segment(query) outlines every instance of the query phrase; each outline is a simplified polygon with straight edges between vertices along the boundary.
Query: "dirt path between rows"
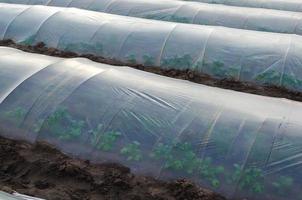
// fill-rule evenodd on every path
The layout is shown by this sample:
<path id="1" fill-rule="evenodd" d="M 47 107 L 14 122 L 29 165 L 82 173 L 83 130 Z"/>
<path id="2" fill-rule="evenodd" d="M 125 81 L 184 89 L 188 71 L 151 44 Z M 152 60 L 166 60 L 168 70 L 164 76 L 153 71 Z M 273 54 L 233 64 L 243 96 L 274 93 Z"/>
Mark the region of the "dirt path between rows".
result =
<path id="1" fill-rule="evenodd" d="M 12 40 L 0 40 L 0 46 L 6 46 L 22 50 L 26 52 L 37 53 L 52 56 L 67 58 L 84 57 L 96 62 L 108 64 L 118 66 L 125 66 L 125 65 L 141 70 L 179 79 L 188 80 L 192 82 L 198 83 L 206 85 L 211 86 L 243 92 L 261 95 L 265 96 L 285 98 L 294 100 L 298 101 L 302 101 L 302 92 L 298 92 L 289 90 L 283 87 L 272 86 L 268 85 L 261 86 L 257 86 L 254 84 L 227 79 L 217 79 L 213 78 L 208 75 L 195 72 L 188 70 L 183 71 L 179 70 L 166 69 L 162 69 L 158 67 L 145 67 L 141 65 L 134 64 L 128 63 L 127 64 L 119 62 L 115 60 L 110 60 L 100 57 L 89 54 L 81 54 L 81 55 L 71 52 L 67 52 L 61 51 L 57 49 L 51 48 L 47 48 L 43 43 L 39 43 L 34 46 L 22 45 L 14 43 Z"/>
<path id="2" fill-rule="evenodd" d="M 10 193 L 13 190 L 25 194 L 50 200 L 225 200 L 224 198 L 208 190 L 196 186 L 191 182 L 184 180 L 180 180 L 168 182 L 160 181 L 149 177 L 137 176 L 131 173 L 129 168 L 116 164 L 93 164 L 88 161 L 73 159 L 65 155 L 46 143 L 38 143 L 34 145 L 23 141 L 16 141 L 7 139 L 0 137 L 0 189 Z"/>

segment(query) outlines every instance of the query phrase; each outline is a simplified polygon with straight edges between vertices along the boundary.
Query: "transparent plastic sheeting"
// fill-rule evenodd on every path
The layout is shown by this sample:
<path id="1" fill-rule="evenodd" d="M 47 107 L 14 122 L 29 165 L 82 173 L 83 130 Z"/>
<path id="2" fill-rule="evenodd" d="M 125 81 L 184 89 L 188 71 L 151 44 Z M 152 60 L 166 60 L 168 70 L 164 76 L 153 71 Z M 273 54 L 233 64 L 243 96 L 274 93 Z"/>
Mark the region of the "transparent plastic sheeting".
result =
<path id="1" fill-rule="evenodd" d="M 184 1 L 190 1 L 207 3 L 216 4 L 222 4 L 234 6 L 245 7 L 263 8 L 289 11 L 302 12 L 302 0 L 181 0 Z M 127 3 L 130 1 L 108 0 L 1 0 L 1 2 L 11 3 L 34 4 L 40 4 L 56 6 L 66 6 L 79 7 L 83 8 L 88 7 L 98 10 L 108 7 L 109 10 L 111 5 L 123 3 L 123 7 L 128 7 Z M 170 0 L 165 0 L 168 5 Z M 141 2 L 145 3 L 144 1 Z M 172 1 L 178 1 L 174 0 Z"/>
<path id="2" fill-rule="evenodd" d="M 291 11 L 302 12 L 302 1 L 300 0 L 189 0 L 192 1 L 208 3 L 217 4 L 222 4 L 234 6 L 247 7 L 253 7 L 260 8 L 273 9 Z M 182 0 L 185 1 L 190 1 L 188 0 Z"/>
<path id="3" fill-rule="evenodd" d="M 11 0 L 0 0 L 0 2 L 7 3 L 21 3 L 46 5 L 68 7 L 74 7 L 96 11 L 115 14 L 152 19 L 186 23 L 208 25 L 221 26 L 251 30 L 283 33 L 302 34 L 301 28 L 302 22 L 302 13 L 283 11 L 272 10 L 257 8 L 247 8 L 201 3 L 170 0 L 113 0 L 95 0 L 91 1 L 83 0 L 71 0 L 49 1 L 33 0 L 29 1 Z"/>
<path id="4" fill-rule="evenodd" d="M 0 191 L 0 199 L 3 200 L 43 200 L 43 199 L 32 197 L 25 195 L 20 194 L 15 192 L 16 193 L 10 194 Z"/>
<path id="5" fill-rule="evenodd" d="M 47 141 L 62 151 L 71 155 L 95 162 L 119 162 L 131 168 L 134 173 L 148 175 L 164 179 L 187 178 L 203 186 L 208 187 L 230 198 L 249 199 L 300 200 L 302 183 L 302 103 L 289 100 L 265 97 L 200 85 L 186 81 L 173 79 L 125 67 L 116 67 L 95 63 L 84 58 L 60 59 L 26 53 L 2 47 L 0 51 L 0 88 L 2 100 L 0 107 L 0 120 L 1 134 L 5 137 L 35 141 Z M 29 73 L 17 73 L 22 70 Z"/>
<path id="6" fill-rule="evenodd" d="M 158 21 L 95 12 L 73 8 L 67 8 L 5 4 L 0 4 L 0 39 L 12 39 L 17 42 L 32 45 L 42 41 L 49 47 L 53 47 L 63 50 L 86 54 L 92 54 L 130 64 L 142 64 L 146 66 L 158 66 L 164 69 L 190 70 L 210 75 L 219 78 L 228 78 L 261 84 L 268 84 L 280 86 L 290 89 L 302 91 L 302 37 L 291 34 L 282 34 L 243 30 L 212 26 L 206 26 Z"/>

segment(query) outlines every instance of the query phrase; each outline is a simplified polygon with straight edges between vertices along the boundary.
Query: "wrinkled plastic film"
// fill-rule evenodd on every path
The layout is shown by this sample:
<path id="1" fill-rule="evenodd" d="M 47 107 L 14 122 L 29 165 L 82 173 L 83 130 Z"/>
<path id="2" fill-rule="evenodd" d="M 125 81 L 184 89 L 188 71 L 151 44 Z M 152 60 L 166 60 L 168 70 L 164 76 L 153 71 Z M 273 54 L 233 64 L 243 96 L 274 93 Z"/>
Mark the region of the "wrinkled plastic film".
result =
<path id="1" fill-rule="evenodd" d="M 4 36 L 4 39 L 8 39 L 12 37 L 13 36 L 14 37 L 16 41 L 22 42 L 29 45 L 34 43 L 35 37 L 36 32 L 39 30 L 43 23 L 47 21 L 50 18 L 55 15 L 59 12 L 57 9 L 50 9 L 49 8 L 47 12 L 41 12 L 41 10 L 37 8 L 33 7 L 23 12 L 16 18 L 11 22 Z M 31 19 L 33 15 L 36 16 L 35 20 L 31 21 L 30 19 Z"/>
<path id="2" fill-rule="evenodd" d="M 11 22 L 17 15 L 21 13 L 25 10 L 26 10 L 26 7 L 21 6 L 17 6 L 13 8 L 15 9 L 10 9 L 1 5 L 0 8 L 1 12 L 0 23 L 1 26 L 0 31 L 0 38 L 3 39 L 6 31 L 8 27 Z"/>
<path id="3" fill-rule="evenodd" d="M 43 41 L 47 46 L 78 53 L 91 54 L 131 64 L 142 64 L 146 66 L 158 66 L 166 69 L 193 70 L 211 75 L 218 78 L 230 78 L 262 84 L 282 85 L 289 89 L 301 90 L 301 82 L 299 70 L 301 65 L 299 50 L 302 43 L 300 36 L 293 35 L 269 33 L 216 27 L 190 25 L 146 20 L 142 19 L 118 16 L 74 9 L 51 7 L 50 11 L 44 12 L 45 7 L 39 6 L 23 6 L 27 11 L 21 14 L 15 12 L 13 5 L 2 4 L 1 9 L 10 10 L 16 15 L 13 19 L 8 18 L 6 23 L 8 28 L 5 35 L 5 39 L 12 39 L 25 44 L 35 44 Z M 39 18 L 31 18 L 31 13 L 38 14 Z M 24 32 L 17 31 L 24 26 L 28 26 Z"/>
<path id="4" fill-rule="evenodd" d="M 26 2 L 14 1 L 0 0 L 0 2 L 7 3 L 13 3 L 35 5 L 43 5 L 65 7 L 73 7 L 95 11 L 128 16 L 167 21 L 184 23 L 219 26 L 260 31 L 297 34 L 302 35 L 301 31 L 295 29 L 296 24 L 300 24 L 302 19 L 301 20 L 302 14 L 298 12 L 294 12 L 277 10 L 259 8 L 237 7 L 218 4 L 211 4 L 196 2 L 168 0 L 156 0 L 151 2 L 147 0 L 116 0 L 112 1 L 106 0 L 89 0 L 53 1 L 32 1 Z M 302 4 L 300 4 L 294 8 L 302 8 Z M 238 1 L 234 1 L 235 4 Z M 241 4 L 236 6 L 242 6 Z"/>
<path id="5" fill-rule="evenodd" d="M 7 86 L 0 88 L 0 93 L 8 88 L 13 88 L 0 105 L 1 130 L 6 130 L 4 136 L 32 141 L 45 141 L 54 145 L 63 152 L 85 159 L 97 162 L 119 162 L 131 168 L 134 173 L 149 175 L 164 179 L 186 178 L 231 198 L 267 199 L 299 199 L 298 191 L 301 186 L 301 130 L 302 108 L 300 103 L 283 99 L 265 97 L 205 86 L 160 76 L 124 67 L 116 67 L 92 62 L 85 59 L 60 59 L 22 52 L 3 47 L 0 50 L 0 80 L 7 80 Z M 6 72 L 7 63 L 11 63 L 8 67 L 14 71 L 24 70 L 29 72 L 24 81 L 19 72 L 15 77 Z M 27 68 L 21 65 L 25 61 Z M 16 85 L 21 79 L 22 83 Z"/>
<path id="6" fill-rule="evenodd" d="M 28 59 L 25 59 L 20 62 L 18 53 L 16 54 L 17 51 L 13 51 L 16 53 L 8 52 L 10 54 L 6 55 L 1 55 L 3 63 L 1 74 L 3 74 L 3 78 L 1 80 L 2 84 L 1 85 L 0 102 L 1 102 L 20 84 L 29 77 L 33 75 L 35 73 L 47 66 L 54 60 L 60 60 L 58 59 L 49 60 L 41 58 L 43 59 L 36 58 L 36 62 L 37 60 L 40 64 L 33 66 L 33 62 Z M 18 68 L 14 71 L 11 71 L 11 66 L 23 66 Z M 14 61 L 11 60 L 14 59 Z"/>
<path id="7" fill-rule="evenodd" d="M 297 0 L 288 1 L 286 0 L 238 0 L 240 1 L 234 0 L 195 0 L 193 1 L 199 2 L 215 4 L 223 4 L 233 6 L 249 7 L 260 8 L 272 9 L 289 11 L 300 12 L 302 11 L 302 8 L 301 1 Z M 182 0 L 185 1 L 189 1 L 187 0 Z"/>

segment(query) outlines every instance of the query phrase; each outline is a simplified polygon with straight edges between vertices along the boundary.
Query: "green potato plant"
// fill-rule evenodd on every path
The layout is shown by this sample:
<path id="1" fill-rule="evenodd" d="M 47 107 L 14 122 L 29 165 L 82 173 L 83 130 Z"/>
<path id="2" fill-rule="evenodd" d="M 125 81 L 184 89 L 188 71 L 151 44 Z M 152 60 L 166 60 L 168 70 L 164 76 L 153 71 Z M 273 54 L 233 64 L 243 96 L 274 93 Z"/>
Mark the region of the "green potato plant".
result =
<path id="1" fill-rule="evenodd" d="M 82 130 L 84 127 L 84 121 L 80 121 L 73 119 L 71 115 L 68 112 L 66 108 L 60 108 L 51 115 L 49 117 L 45 122 L 45 128 L 53 135 L 61 140 L 72 140 L 77 139 L 81 136 L 82 132 Z"/>
<path id="2" fill-rule="evenodd" d="M 64 49 L 65 51 L 69 51 L 73 52 L 75 51 L 86 52 L 93 53 L 98 55 L 103 54 L 104 50 L 103 45 L 100 43 L 89 44 L 85 43 L 72 43 L 70 44 L 66 44 Z"/>
<path id="3" fill-rule="evenodd" d="M 237 164 L 233 164 L 235 169 L 232 175 L 231 176 L 231 182 L 235 184 L 239 183 L 238 184 L 240 190 L 247 190 L 253 193 L 262 193 L 264 190 L 264 176 L 262 170 L 256 167 L 251 167 L 244 169 L 243 168 L 243 167 Z"/>
<path id="4" fill-rule="evenodd" d="M 257 81 L 262 81 L 260 82 L 271 84 L 275 84 L 275 85 L 279 84 L 281 76 L 281 73 L 277 71 L 273 70 L 270 70 L 264 73 L 259 74 L 256 78 Z"/>
<path id="5" fill-rule="evenodd" d="M 170 14 L 162 14 L 157 13 L 153 14 L 149 14 L 142 17 L 149 19 L 161 20 L 174 22 L 185 23 L 190 23 L 190 19 L 187 17 L 183 17 L 177 16 L 173 14 L 172 15 Z"/>
<path id="6" fill-rule="evenodd" d="M 110 151 L 113 149 L 114 145 L 121 135 L 121 133 L 119 132 L 113 131 L 103 132 L 102 129 L 103 125 L 101 124 L 99 124 L 96 130 L 92 131 L 92 137 L 91 141 L 92 145 L 96 147 L 99 150 L 106 151 Z"/>
<path id="7" fill-rule="evenodd" d="M 153 159 L 166 161 L 165 162 L 164 168 L 173 170 L 180 171 L 190 174 L 196 173 L 209 182 L 214 187 L 219 187 L 220 183 L 219 176 L 225 172 L 223 166 L 217 166 L 217 167 L 212 164 L 212 159 L 208 157 L 204 159 L 198 158 L 192 147 L 189 143 L 185 142 L 184 143 L 180 142 L 174 142 L 169 145 L 161 143 L 157 144 L 150 155 Z"/>
<path id="8" fill-rule="evenodd" d="M 294 75 L 290 75 L 286 73 L 282 73 L 275 70 L 271 70 L 264 73 L 260 74 L 255 79 L 264 83 L 272 84 L 277 85 L 281 85 L 287 88 L 297 89 L 302 87 L 302 80 L 295 78 Z M 282 82 L 281 80 L 282 77 Z"/>
<path id="9" fill-rule="evenodd" d="M 214 166 L 212 163 L 212 159 L 209 157 L 204 158 L 206 159 L 201 160 L 200 164 L 198 168 L 198 172 L 201 177 L 209 181 L 212 186 L 216 188 L 220 187 L 221 181 L 219 180 L 219 176 L 225 172 L 225 170 L 223 166 Z"/>
<path id="10" fill-rule="evenodd" d="M 234 78 L 238 77 L 239 71 L 239 67 L 232 66 L 228 67 L 222 62 L 218 61 L 213 61 L 212 63 L 208 63 L 204 62 L 203 65 L 203 67 L 207 68 L 211 73 L 213 75 L 217 77 L 226 78 Z"/>
<path id="11" fill-rule="evenodd" d="M 151 157 L 157 160 L 159 160 L 159 159 L 167 157 L 171 151 L 171 147 L 172 148 L 170 145 L 166 145 L 162 143 L 158 143 L 160 144 L 157 144 L 151 153 L 150 156 Z"/>
<path id="12" fill-rule="evenodd" d="M 302 80 L 299 79 L 294 77 L 295 76 L 291 76 L 287 74 L 283 74 L 282 83 L 281 82 L 282 86 L 283 86 L 287 88 L 289 88 L 300 89 L 302 86 Z"/>
<path id="13" fill-rule="evenodd" d="M 184 55 L 180 57 L 179 56 L 175 56 L 171 58 L 166 58 L 162 60 L 162 66 L 173 68 L 184 68 L 186 69 L 192 66 L 193 62 L 191 55 L 187 54 Z"/>
<path id="14" fill-rule="evenodd" d="M 126 57 L 127 58 L 127 62 L 131 64 L 136 64 L 137 63 L 136 56 L 132 54 Z"/>
<path id="15" fill-rule="evenodd" d="M 148 55 L 144 55 L 143 57 L 143 61 L 144 65 L 149 66 L 154 66 L 155 65 L 154 58 L 154 57 Z"/>
<path id="16" fill-rule="evenodd" d="M 33 35 L 27 38 L 23 41 L 22 40 L 21 44 L 26 45 L 33 45 L 36 37 L 36 35 Z"/>
<path id="17" fill-rule="evenodd" d="M 188 143 L 186 142 L 184 143 L 177 143 L 172 149 L 172 153 L 166 158 L 167 162 L 166 163 L 165 168 L 177 170 L 183 170 L 187 172 L 188 174 L 192 174 L 194 170 L 197 166 L 199 163 L 199 161 L 196 155 L 193 150 L 192 146 Z"/>
<path id="18" fill-rule="evenodd" d="M 135 141 L 131 142 L 133 143 L 128 144 L 120 150 L 121 155 L 126 156 L 128 161 L 140 161 L 142 158 L 142 153 L 140 147 L 141 144 L 139 142 Z"/>
<path id="19" fill-rule="evenodd" d="M 4 113 L 4 118 L 17 125 L 18 127 L 22 122 L 22 121 L 24 118 L 26 114 L 26 110 L 20 107 L 16 107 L 15 109 L 8 111 Z"/>
<path id="20" fill-rule="evenodd" d="M 169 145 L 161 143 L 157 144 L 154 148 L 150 156 L 155 159 L 158 160 L 162 159 L 166 161 L 164 167 L 164 168 L 168 169 L 177 170 L 184 170 L 188 173 L 191 174 L 196 166 L 197 157 L 196 156 L 191 147 L 188 143 L 173 142 L 173 143 Z"/>
<path id="21" fill-rule="evenodd" d="M 182 17 L 174 15 L 172 15 L 169 20 L 169 21 L 183 23 L 190 23 L 190 18 L 186 17 Z"/>

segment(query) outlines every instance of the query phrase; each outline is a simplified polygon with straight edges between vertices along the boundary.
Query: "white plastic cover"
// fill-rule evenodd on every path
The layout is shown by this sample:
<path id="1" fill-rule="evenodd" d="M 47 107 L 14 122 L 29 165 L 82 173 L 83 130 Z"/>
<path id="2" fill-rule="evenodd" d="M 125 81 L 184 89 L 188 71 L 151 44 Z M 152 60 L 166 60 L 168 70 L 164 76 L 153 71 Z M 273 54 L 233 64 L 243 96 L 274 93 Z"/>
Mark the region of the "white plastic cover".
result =
<path id="1" fill-rule="evenodd" d="M 0 191 L 0 199 L 3 200 L 44 200 L 42 199 L 33 197 L 21 194 L 15 192 L 12 194 L 10 194 Z"/>
<path id="2" fill-rule="evenodd" d="M 208 3 L 217 4 L 222 4 L 234 6 L 249 7 L 263 8 L 272 9 L 301 12 L 302 10 L 302 1 L 300 0 L 182 0 L 185 1 L 192 1 Z"/>
<path id="3" fill-rule="evenodd" d="M 272 10 L 257 8 L 237 7 L 221 5 L 170 0 L 113 0 L 55 0 L 46 1 L 36 0 L 27 1 L 13 0 L 0 0 L 3 3 L 18 3 L 48 5 L 52 6 L 73 7 L 102 12 L 121 15 L 151 19 L 176 22 L 206 25 L 221 26 L 251 30 L 283 33 L 302 34 L 301 28 L 302 18 L 302 13 L 276 10 Z"/>
<path id="4" fill-rule="evenodd" d="M 162 68 L 184 70 L 192 70 L 205 73 L 218 78 L 231 78 L 242 81 L 248 81 L 260 84 L 269 84 L 281 86 L 295 90 L 302 91 L 302 37 L 297 35 L 272 33 L 235 29 L 213 26 L 206 26 L 167 22 L 128 17 L 95 12 L 72 8 L 66 8 L 4 4 L 0 4 L 0 22 L 5 28 L 0 30 L 0 39 L 12 39 L 18 42 L 32 45 L 42 41 L 48 46 L 64 50 L 70 50 L 78 53 L 91 54 L 113 59 L 130 64 L 142 64 L 146 66 L 158 66 Z"/>
<path id="5" fill-rule="evenodd" d="M 7 87 L 12 88 L 21 78 L 12 77 L 5 67 L 7 63 L 12 63 L 10 71 L 15 72 L 25 68 L 32 74 L 7 95 L 0 97 L 4 99 L 0 105 L 0 124 L 1 134 L 6 137 L 24 139 L 34 142 L 40 140 L 47 141 L 66 153 L 96 162 L 106 161 L 119 162 L 130 167 L 134 173 L 157 176 L 162 179 L 179 178 L 188 178 L 203 186 L 209 187 L 230 198 L 264 200 L 270 199 L 279 200 L 300 200 L 302 183 L 302 104 L 291 100 L 272 98 L 243 93 L 200 85 L 186 81 L 173 79 L 125 67 L 116 67 L 92 62 L 82 58 L 70 59 L 60 59 L 15 51 L 14 56 L 8 57 L 14 51 L 9 48 L 0 47 L 0 80 L 8 80 L 11 84 Z M 33 74 L 32 69 L 43 68 Z M 17 63 L 32 63 L 22 66 Z M 0 93 L 4 88 L 0 83 Z M 41 67 L 41 61 L 46 64 Z"/>

